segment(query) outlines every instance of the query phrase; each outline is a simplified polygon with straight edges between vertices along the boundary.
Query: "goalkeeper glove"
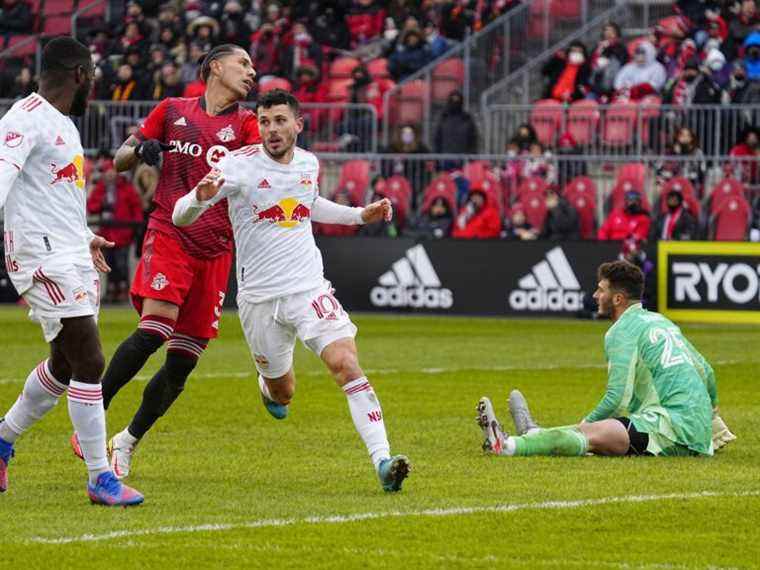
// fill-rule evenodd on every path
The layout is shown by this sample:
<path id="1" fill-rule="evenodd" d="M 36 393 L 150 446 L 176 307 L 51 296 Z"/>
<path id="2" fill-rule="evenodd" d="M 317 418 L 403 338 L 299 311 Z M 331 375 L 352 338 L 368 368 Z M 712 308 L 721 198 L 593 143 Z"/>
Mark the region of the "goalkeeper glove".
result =
<path id="1" fill-rule="evenodd" d="M 729 443 L 735 440 L 736 436 L 730 431 L 725 423 L 718 413 L 718 409 L 714 407 L 712 422 L 712 438 L 714 450 L 717 451 Z"/>
<path id="2" fill-rule="evenodd" d="M 163 151 L 172 150 L 172 145 L 163 143 L 155 139 L 149 139 L 137 145 L 134 151 L 136 156 L 144 163 L 151 166 L 156 166 L 159 162 Z"/>

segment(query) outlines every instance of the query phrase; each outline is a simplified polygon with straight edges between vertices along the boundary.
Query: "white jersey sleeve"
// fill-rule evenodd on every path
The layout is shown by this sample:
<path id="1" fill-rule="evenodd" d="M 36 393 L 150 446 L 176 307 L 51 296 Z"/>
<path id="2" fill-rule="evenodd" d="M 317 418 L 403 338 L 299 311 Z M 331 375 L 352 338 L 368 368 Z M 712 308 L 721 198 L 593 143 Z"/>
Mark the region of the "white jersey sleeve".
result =
<path id="1" fill-rule="evenodd" d="M 197 201 L 195 188 L 176 202 L 172 216 L 172 220 L 175 226 L 181 227 L 191 225 L 207 210 L 227 197 L 237 193 L 241 190 L 243 177 L 242 175 L 245 165 L 239 163 L 235 156 L 227 155 L 218 162 L 216 170 L 220 171 L 225 182 L 215 197 L 205 201 Z"/>
<path id="2" fill-rule="evenodd" d="M 0 119 L 0 208 L 4 207 L 9 193 L 19 174 L 35 146 L 37 137 L 37 129 L 35 123 L 26 117 L 17 109 L 12 109 Z"/>

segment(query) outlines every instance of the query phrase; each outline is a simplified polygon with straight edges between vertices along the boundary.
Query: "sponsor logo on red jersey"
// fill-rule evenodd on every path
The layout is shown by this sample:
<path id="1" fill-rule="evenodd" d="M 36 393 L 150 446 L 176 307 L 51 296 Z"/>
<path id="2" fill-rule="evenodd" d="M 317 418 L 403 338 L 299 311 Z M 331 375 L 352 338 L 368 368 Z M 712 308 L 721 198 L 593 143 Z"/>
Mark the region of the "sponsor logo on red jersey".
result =
<path id="1" fill-rule="evenodd" d="M 168 279 L 166 277 L 163 273 L 157 273 L 154 277 L 151 284 L 151 288 L 157 291 L 163 290 L 169 283 Z"/>
<path id="2" fill-rule="evenodd" d="M 216 135 L 222 142 L 227 143 L 235 140 L 236 136 L 233 128 L 231 125 L 227 125 L 227 126 L 220 130 Z"/>

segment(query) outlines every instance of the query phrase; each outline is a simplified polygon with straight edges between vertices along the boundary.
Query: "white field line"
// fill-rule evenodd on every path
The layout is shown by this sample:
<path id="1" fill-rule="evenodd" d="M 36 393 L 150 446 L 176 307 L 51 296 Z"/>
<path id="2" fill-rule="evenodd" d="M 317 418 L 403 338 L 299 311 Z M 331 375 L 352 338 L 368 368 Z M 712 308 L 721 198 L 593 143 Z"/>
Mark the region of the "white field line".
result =
<path id="1" fill-rule="evenodd" d="M 149 529 L 125 530 L 114 531 L 100 534 L 86 534 L 51 538 L 35 536 L 30 538 L 28 542 L 47 544 L 61 544 L 99 542 L 133 537 L 205 532 L 217 532 L 241 529 L 267 528 L 300 525 L 342 524 L 368 520 L 392 518 L 425 517 L 443 517 L 490 513 L 507 513 L 529 510 L 559 510 L 627 503 L 639 503 L 678 500 L 691 500 L 707 498 L 731 498 L 760 496 L 760 490 L 735 493 L 715 492 L 710 491 L 653 495 L 633 495 L 569 501 L 548 501 L 536 503 L 508 504 L 474 507 L 456 507 L 410 511 L 369 512 L 344 515 L 320 515 L 301 518 L 273 519 L 263 519 L 234 523 L 215 523 L 186 526 L 166 526 Z"/>
<path id="2" fill-rule="evenodd" d="M 600 369 L 607 369 L 606 364 L 541 364 L 529 365 L 520 365 L 471 366 L 437 367 L 429 367 L 417 369 L 399 369 L 387 368 L 363 369 L 367 375 L 394 374 L 416 374 L 433 375 L 462 372 L 496 372 L 529 371 Z M 205 379 L 240 379 L 255 378 L 256 374 L 255 370 L 252 366 L 250 371 L 228 372 L 194 373 L 190 378 Z M 760 362 L 752 360 L 719 360 L 710 362 L 714 365 L 750 364 Z M 329 374 L 326 370 L 314 371 L 296 372 L 297 377 L 314 377 L 325 376 Z M 17 377 L 15 378 L 0 378 L 0 385 L 7 384 L 20 384 L 25 382 L 25 378 Z M 135 376 L 135 380 L 142 381 L 149 380 L 153 375 L 141 375 Z"/>

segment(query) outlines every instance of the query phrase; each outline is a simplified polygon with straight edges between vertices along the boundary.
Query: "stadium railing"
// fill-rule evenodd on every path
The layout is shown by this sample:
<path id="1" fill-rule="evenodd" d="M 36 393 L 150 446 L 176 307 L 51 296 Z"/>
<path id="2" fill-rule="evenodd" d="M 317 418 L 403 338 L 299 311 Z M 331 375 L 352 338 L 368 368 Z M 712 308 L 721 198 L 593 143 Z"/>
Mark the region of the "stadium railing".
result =
<path id="1" fill-rule="evenodd" d="M 305 120 L 305 130 L 299 140 L 301 144 L 314 151 L 338 151 L 362 153 L 377 152 L 378 130 L 377 114 L 375 108 L 368 104 L 323 104 L 312 103 L 301 105 Z M 87 154 L 93 154 L 102 149 L 116 150 L 130 134 L 130 130 L 135 129 L 157 104 L 157 101 L 133 101 L 127 102 L 91 101 L 84 117 L 74 119 L 80 131 L 83 146 Z M 15 101 L 6 99 L 0 101 L 0 117 L 8 110 Z M 245 103 L 252 108 L 253 103 Z"/>
<path id="2" fill-rule="evenodd" d="M 445 104 L 446 98 L 453 89 L 461 89 L 466 109 L 477 113 L 480 94 L 503 78 L 515 72 L 579 27 L 583 28 L 600 14 L 608 14 L 616 5 L 616 0 L 570 0 L 564 3 L 551 0 L 529 0 L 491 22 L 437 59 L 397 84 L 384 94 L 383 144 L 388 146 L 394 126 L 408 122 L 421 125 L 423 138 L 428 145 L 431 141 L 434 121 Z"/>
<path id="3" fill-rule="evenodd" d="M 80 20 L 102 18 L 104 22 L 111 22 L 111 4 L 110 0 L 94 0 L 83 4 L 73 13 L 71 20 L 71 35 L 76 38 L 78 37 L 78 28 Z"/>
<path id="4" fill-rule="evenodd" d="M 672 3 L 668 6 L 658 3 L 651 3 L 647 9 L 641 9 L 646 3 L 639 4 L 626 2 L 612 4 L 606 11 L 596 13 L 589 21 L 563 37 L 557 44 L 530 59 L 526 65 L 503 78 L 480 94 L 480 112 L 484 113 L 489 106 L 500 104 L 528 104 L 541 98 L 545 87 L 545 79 L 540 72 L 542 68 L 559 49 L 565 49 L 572 41 L 579 40 L 584 42 L 591 50 L 601 36 L 602 31 L 607 22 L 614 21 L 623 29 L 624 39 L 639 34 L 664 15 L 672 12 Z M 490 127 L 486 122 L 485 127 Z"/>
<path id="5" fill-rule="evenodd" d="M 586 100 L 569 105 L 492 105 L 484 110 L 484 121 L 489 127 L 485 133 L 484 148 L 486 152 L 495 153 L 504 152 L 511 138 L 522 124 L 533 124 L 543 145 L 550 147 L 556 146 L 561 136 L 566 133 L 570 134 L 584 154 L 604 155 L 645 154 L 664 154 L 672 144 L 677 130 L 685 126 L 694 132 L 705 155 L 726 154 L 739 138 L 745 128 L 760 123 L 760 105 L 691 105 L 687 107 L 655 104 L 618 103 L 610 105 L 598 105 Z"/>
<path id="6" fill-rule="evenodd" d="M 715 156 L 704 158 L 674 155 L 557 155 L 547 154 L 538 159 L 547 166 L 538 177 L 564 194 L 573 178 L 584 177 L 590 184 L 586 191 L 593 193 L 593 205 L 597 227 L 602 223 L 611 210 L 615 198 L 629 189 L 636 189 L 645 195 L 654 215 L 658 210 L 663 189 L 671 179 L 689 177 L 693 180 L 694 200 L 700 204 L 701 215 L 709 218 L 711 197 L 725 180 L 736 181 L 733 189 L 739 188 L 744 199 L 749 203 L 756 197 L 760 197 L 760 157 Z M 411 201 L 401 205 L 409 213 L 417 211 L 423 203 L 425 193 L 453 189 L 461 199 L 468 189 L 484 188 L 497 202 L 503 216 L 524 197 L 538 197 L 544 194 L 532 194 L 525 176 L 515 176 L 516 172 L 524 172 L 528 157 L 510 158 L 503 154 L 477 155 L 405 154 L 368 154 L 359 158 L 356 154 L 320 153 L 320 188 L 323 195 L 331 197 L 339 190 L 349 190 L 356 201 L 367 203 L 372 197 L 372 182 L 376 176 L 406 178 L 411 190 Z M 684 188 L 689 194 L 692 189 Z"/>

